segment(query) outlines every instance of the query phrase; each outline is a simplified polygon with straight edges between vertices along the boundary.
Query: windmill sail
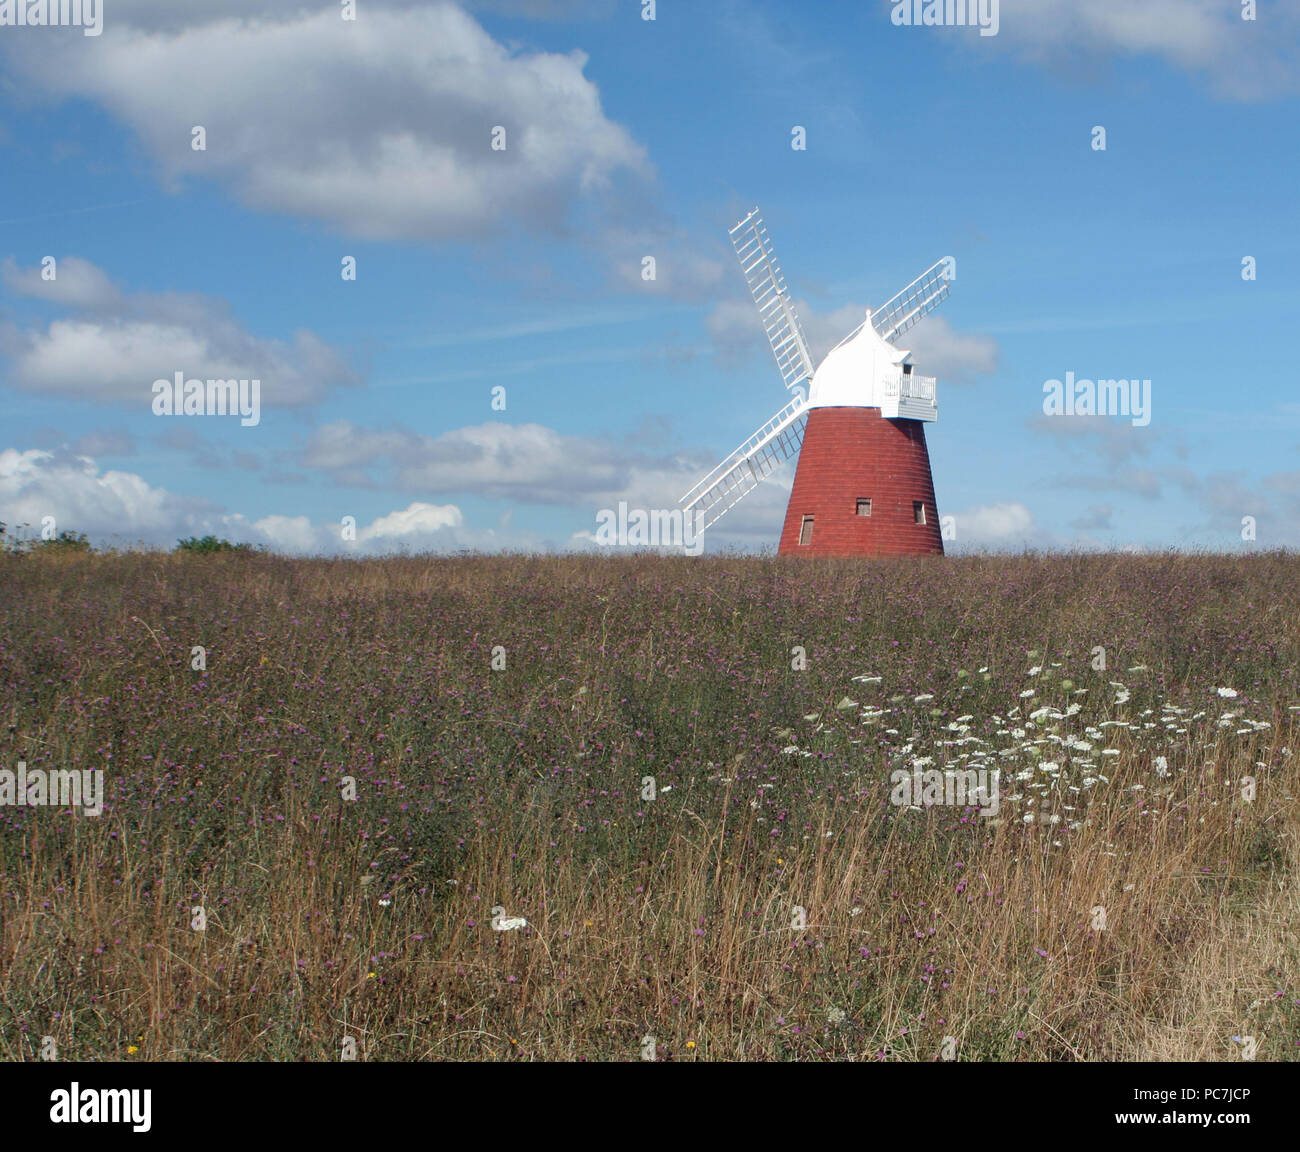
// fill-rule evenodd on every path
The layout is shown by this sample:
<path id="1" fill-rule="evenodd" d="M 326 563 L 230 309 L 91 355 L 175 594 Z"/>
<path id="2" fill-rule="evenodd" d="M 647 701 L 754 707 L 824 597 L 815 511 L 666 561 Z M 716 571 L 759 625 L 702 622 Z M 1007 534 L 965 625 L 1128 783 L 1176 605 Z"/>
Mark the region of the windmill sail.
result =
<path id="1" fill-rule="evenodd" d="M 871 323 L 877 333 L 886 341 L 892 343 L 941 303 L 950 292 L 949 281 L 944 277 L 945 261 L 940 260 L 870 316 Z"/>
<path id="2" fill-rule="evenodd" d="M 732 241 L 760 315 L 780 372 L 788 389 L 812 377 L 814 368 L 796 312 L 788 294 L 781 269 L 776 259 L 761 215 L 756 207 L 730 231 Z"/>
<path id="3" fill-rule="evenodd" d="M 703 511 L 704 518 L 698 530 L 706 530 L 786 460 L 797 454 L 801 446 L 807 400 L 800 390 L 788 405 L 775 415 L 714 469 L 680 500 L 690 516 Z"/>

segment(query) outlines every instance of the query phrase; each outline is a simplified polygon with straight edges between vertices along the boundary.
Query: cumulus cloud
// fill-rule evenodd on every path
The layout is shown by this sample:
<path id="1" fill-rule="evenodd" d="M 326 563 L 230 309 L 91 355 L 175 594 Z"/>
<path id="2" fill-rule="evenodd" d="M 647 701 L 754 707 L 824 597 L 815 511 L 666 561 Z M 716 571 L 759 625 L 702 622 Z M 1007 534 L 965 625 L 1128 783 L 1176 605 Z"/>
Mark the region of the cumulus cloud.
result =
<path id="1" fill-rule="evenodd" d="M 183 536 L 186 528 L 206 523 L 216 508 L 206 501 L 180 497 L 153 486 L 134 473 L 115 470 L 101 471 L 91 458 L 61 450 L 52 451 L 4 449 L 0 454 L 0 518 L 10 525 L 29 524 L 38 528 L 46 516 L 54 516 L 57 530 L 81 531 L 92 537 L 153 541 L 166 540 L 174 530 Z"/>
<path id="2" fill-rule="evenodd" d="M 153 485 L 131 472 L 101 469 L 92 458 L 67 450 L 8 450 L 0 451 L 0 519 L 12 533 L 36 537 L 46 516 L 55 518 L 55 531 L 83 532 L 97 545 L 171 547 L 181 538 L 210 535 L 295 555 L 384 554 L 403 549 L 414 551 L 493 550 L 548 550 L 547 542 L 535 532 L 510 530 L 508 514 L 497 528 L 473 528 L 456 505 L 434 505 L 416 502 L 357 525 L 356 541 L 343 541 L 340 521 L 320 522 L 303 515 L 273 513 L 255 519 L 205 500 L 185 497 Z"/>
<path id="3" fill-rule="evenodd" d="M 641 295 L 664 296 L 679 300 L 700 301 L 712 298 L 725 278 L 732 274 L 733 256 L 714 238 L 701 241 L 664 220 L 651 217 L 649 221 L 632 228 L 611 225 L 600 230 L 599 244 L 611 261 L 614 283 Z M 652 266 L 646 263 L 647 258 L 654 260 Z"/>
<path id="4" fill-rule="evenodd" d="M 1042 547 L 1044 542 L 1036 526 L 1032 512 L 1024 504 L 1017 502 L 1001 502 L 991 505 L 971 507 L 954 515 L 957 544 L 961 547 Z"/>
<path id="5" fill-rule="evenodd" d="M 404 509 L 398 510 L 379 518 L 358 533 L 359 540 L 402 540 L 436 533 L 445 528 L 458 528 L 463 526 L 464 519 L 459 508 L 453 504 L 440 506 L 414 502 Z"/>
<path id="6" fill-rule="evenodd" d="M 541 425 L 492 423 L 463 427 L 433 437 L 403 428 L 367 429 L 343 419 L 314 430 L 299 459 L 300 466 L 325 471 L 336 483 L 369 486 L 390 485 L 404 492 L 439 493 L 468 493 L 529 503 L 584 507 L 612 499 L 631 498 L 660 502 L 652 506 L 672 507 L 693 480 L 694 460 L 633 450 L 618 440 L 565 434 Z"/>
<path id="7" fill-rule="evenodd" d="M 969 383 L 974 376 L 993 374 L 998 367 L 998 345 L 991 337 L 956 332 L 945 317 L 932 314 L 903 336 L 901 343 L 910 348 L 915 363 L 923 374 L 936 376 L 940 383 Z"/>
<path id="8" fill-rule="evenodd" d="M 1001 0 L 999 41 L 1052 68 L 1068 67 L 1073 75 L 1093 68 L 1097 62 L 1113 56 L 1155 57 L 1206 80 L 1217 94 L 1233 99 L 1254 100 L 1295 92 L 1300 81 L 1300 9 L 1291 3 L 1259 4 L 1258 20 L 1243 21 L 1241 3 L 1219 0 L 1092 0 Z"/>
<path id="9" fill-rule="evenodd" d="M 567 224 L 573 204 L 599 195 L 620 174 L 649 172 L 644 150 L 623 127 L 604 116 L 597 86 L 584 75 L 587 55 L 513 49 L 495 41 L 471 15 L 445 0 L 416 4 L 363 0 L 357 21 L 342 20 L 338 5 L 272 4 L 225 0 L 222 4 L 120 3 L 110 7 L 101 37 L 44 37 L 10 60 L 37 90 L 56 97 L 93 99 L 133 129 L 172 186 L 187 178 L 217 178 L 249 206 L 321 220 L 347 234 L 370 239 L 451 239 L 496 234 L 514 225 L 554 231 Z M 198 124 L 206 131 L 206 150 L 193 151 L 191 129 Z M 504 128 L 504 149 L 492 148 L 495 128 Z"/>
<path id="10" fill-rule="evenodd" d="M 207 23 L 219 18 L 258 19 L 286 19 L 318 11 L 322 4 L 305 0 L 223 0 L 216 12 L 210 0 L 134 0 L 111 0 L 110 19 L 128 24 L 134 28 L 156 31 L 173 31 Z M 462 0 L 461 8 L 536 20 L 557 20 L 577 18 L 597 18 L 609 15 L 616 0 Z M 364 9 L 382 7 L 395 10 L 426 6 L 429 0 L 365 0 Z"/>
<path id="11" fill-rule="evenodd" d="M 905 334 L 898 344 L 911 351 L 919 372 L 937 377 L 940 383 L 968 383 L 973 377 L 995 372 L 998 361 L 998 345 L 991 337 L 956 332 L 943 316 L 930 315 Z M 716 365 L 729 370 L 748 366 L 758 355 L 770 361 L 771 352 L 754 304 L 749 299 L 733 298 L 718 302 L 705 320 Z M 865 305 L 849 304 L 824 312 L 799 299 L 795 304 L 815 368 L 832 348 L 862 324 L 866 313 Z"/>
<path id="12" fill-rule="evenodd" d="M 108 404 L 125 404 L 145 413 L 151 410 L 154 382 L 183 372 L 187 378 L 260 379 L 262 404 L 267 407 L 298 407 L 315 403 L 334 387 L 356 384 L 359 379 L 340 353 L 309 331 L 299 330 L 288 342 L 254 336 L 239 324 L 224 301 L 197 293 L 125 293 L 99 267 L 78 258 L 63 258 L 54 281 L 42 280 L 39 267 L 23 268 L 8 259 L 0 267 L 0 278 L 9 294 L 64 305 L 76 314 L 29 328 L 11 323 L 0 328 L 0 354 L 9 361 L 8 381 L 13 387 L 50 396 L 76 397 Z"/>
<path id="13" fill-rule="evenodd" d="M 21 267 L 10 257 L 0 262 L 0 283 L 10 295 L 29 298 L 57 304 L 71 310 L 94 312 L 120 307 L 124 295 L 101 268 L 79 257 L 71 256 L 27 268 Z"/>

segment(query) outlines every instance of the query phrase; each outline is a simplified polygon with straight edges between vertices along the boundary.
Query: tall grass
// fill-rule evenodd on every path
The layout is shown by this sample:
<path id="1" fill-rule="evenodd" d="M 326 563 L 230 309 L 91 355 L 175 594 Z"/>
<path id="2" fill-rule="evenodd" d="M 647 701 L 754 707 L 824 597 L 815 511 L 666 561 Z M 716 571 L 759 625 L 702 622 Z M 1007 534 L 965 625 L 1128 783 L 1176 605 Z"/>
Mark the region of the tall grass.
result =
<path id="1" fill-rule="evenodd" d="M 1297 864 L 1299 558 L 1282 553 L 1249 557 L 1065 555 L 868 563 L 745 558 L 423 557 L 351 562 L 224 554 L 0 557 L 0 768 L 101 768 L 106 776 L 105 813 L 0 806 L 0 1059 L 35 1059 L 50 1036 L 64 1059 L 338 1059 L 348 1036 L 364 1059 L 1079 1059 L 1238 1059 L 1248 1036 L 1261 1059 L 1294 1059 L 1300 1048 Z M 985 763 L 1003 771 L 1000 811 L 891 804 L 891 771 Z M 528 927 L 494 931 L 494 908 Z"/>

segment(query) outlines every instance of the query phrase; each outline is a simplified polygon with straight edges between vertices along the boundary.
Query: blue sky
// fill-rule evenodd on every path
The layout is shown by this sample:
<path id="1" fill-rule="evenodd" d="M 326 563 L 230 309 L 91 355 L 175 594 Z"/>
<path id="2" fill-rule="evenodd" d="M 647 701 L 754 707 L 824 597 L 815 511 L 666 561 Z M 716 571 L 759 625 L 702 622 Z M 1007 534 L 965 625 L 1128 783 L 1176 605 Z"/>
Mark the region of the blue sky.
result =
<path id="1" fill-rule="evenodd" d="M 956 259 L 952 297 L 906 337 L 919 371 L 939 378 L 939 421 L 927 429 L 940 515 L 953 517 L 954 548 L 1300 547 L 1300 402 L 1291 344 L 1298 325 L 1300 8 L 1261 2 L 1252 21 L 1235 0 L 1000 0 L 997 36 L 973 28 L 896 26 L 890 2 L 659 2 L 650 22 L 640 0 L 359 1 L 353 22 L 335 2 L 106 3 L 101 36 L 73 28 L 0 27 L 0 520 L 85 532 L 97 541 L 161 545 L 209 532 L 290 552 L 587 548 L 602 507 L 666 508 L 787 400 L 728 242 L 727 228 L 760 204 L 815 354 L 938 258 Z M 1043 415 L 1043 383 L 1066 376 L 1151 380 L 1151 421 Z M 154 415 L 152 383 L 182 371 L 186 377 L 259 377 L 262 418 Z M 711 530 L 708 547 L 774 548 L 794 471 L 789 465 Z M 355 517 L 358 540 L 340 539 L 345 516 Z M 356 281 L 340 277 L 343 258 L 356 258 Z"/>

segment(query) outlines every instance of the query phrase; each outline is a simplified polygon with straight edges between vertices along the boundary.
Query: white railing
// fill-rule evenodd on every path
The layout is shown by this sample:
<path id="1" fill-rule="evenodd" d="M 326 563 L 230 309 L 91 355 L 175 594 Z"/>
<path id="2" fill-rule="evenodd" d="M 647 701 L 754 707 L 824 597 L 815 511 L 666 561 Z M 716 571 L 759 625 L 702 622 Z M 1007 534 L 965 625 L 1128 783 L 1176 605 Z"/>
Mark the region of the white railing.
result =
<path id="1" fill-rule="evenodd" d="M 936 404 L 936 378 L 921 376 L 915 374 L 898 372 L 885 377 L 883 382 L 884 394 L 887 398 L 897 398 L 901 400 L 914 400 L 932 404 Z"/>

